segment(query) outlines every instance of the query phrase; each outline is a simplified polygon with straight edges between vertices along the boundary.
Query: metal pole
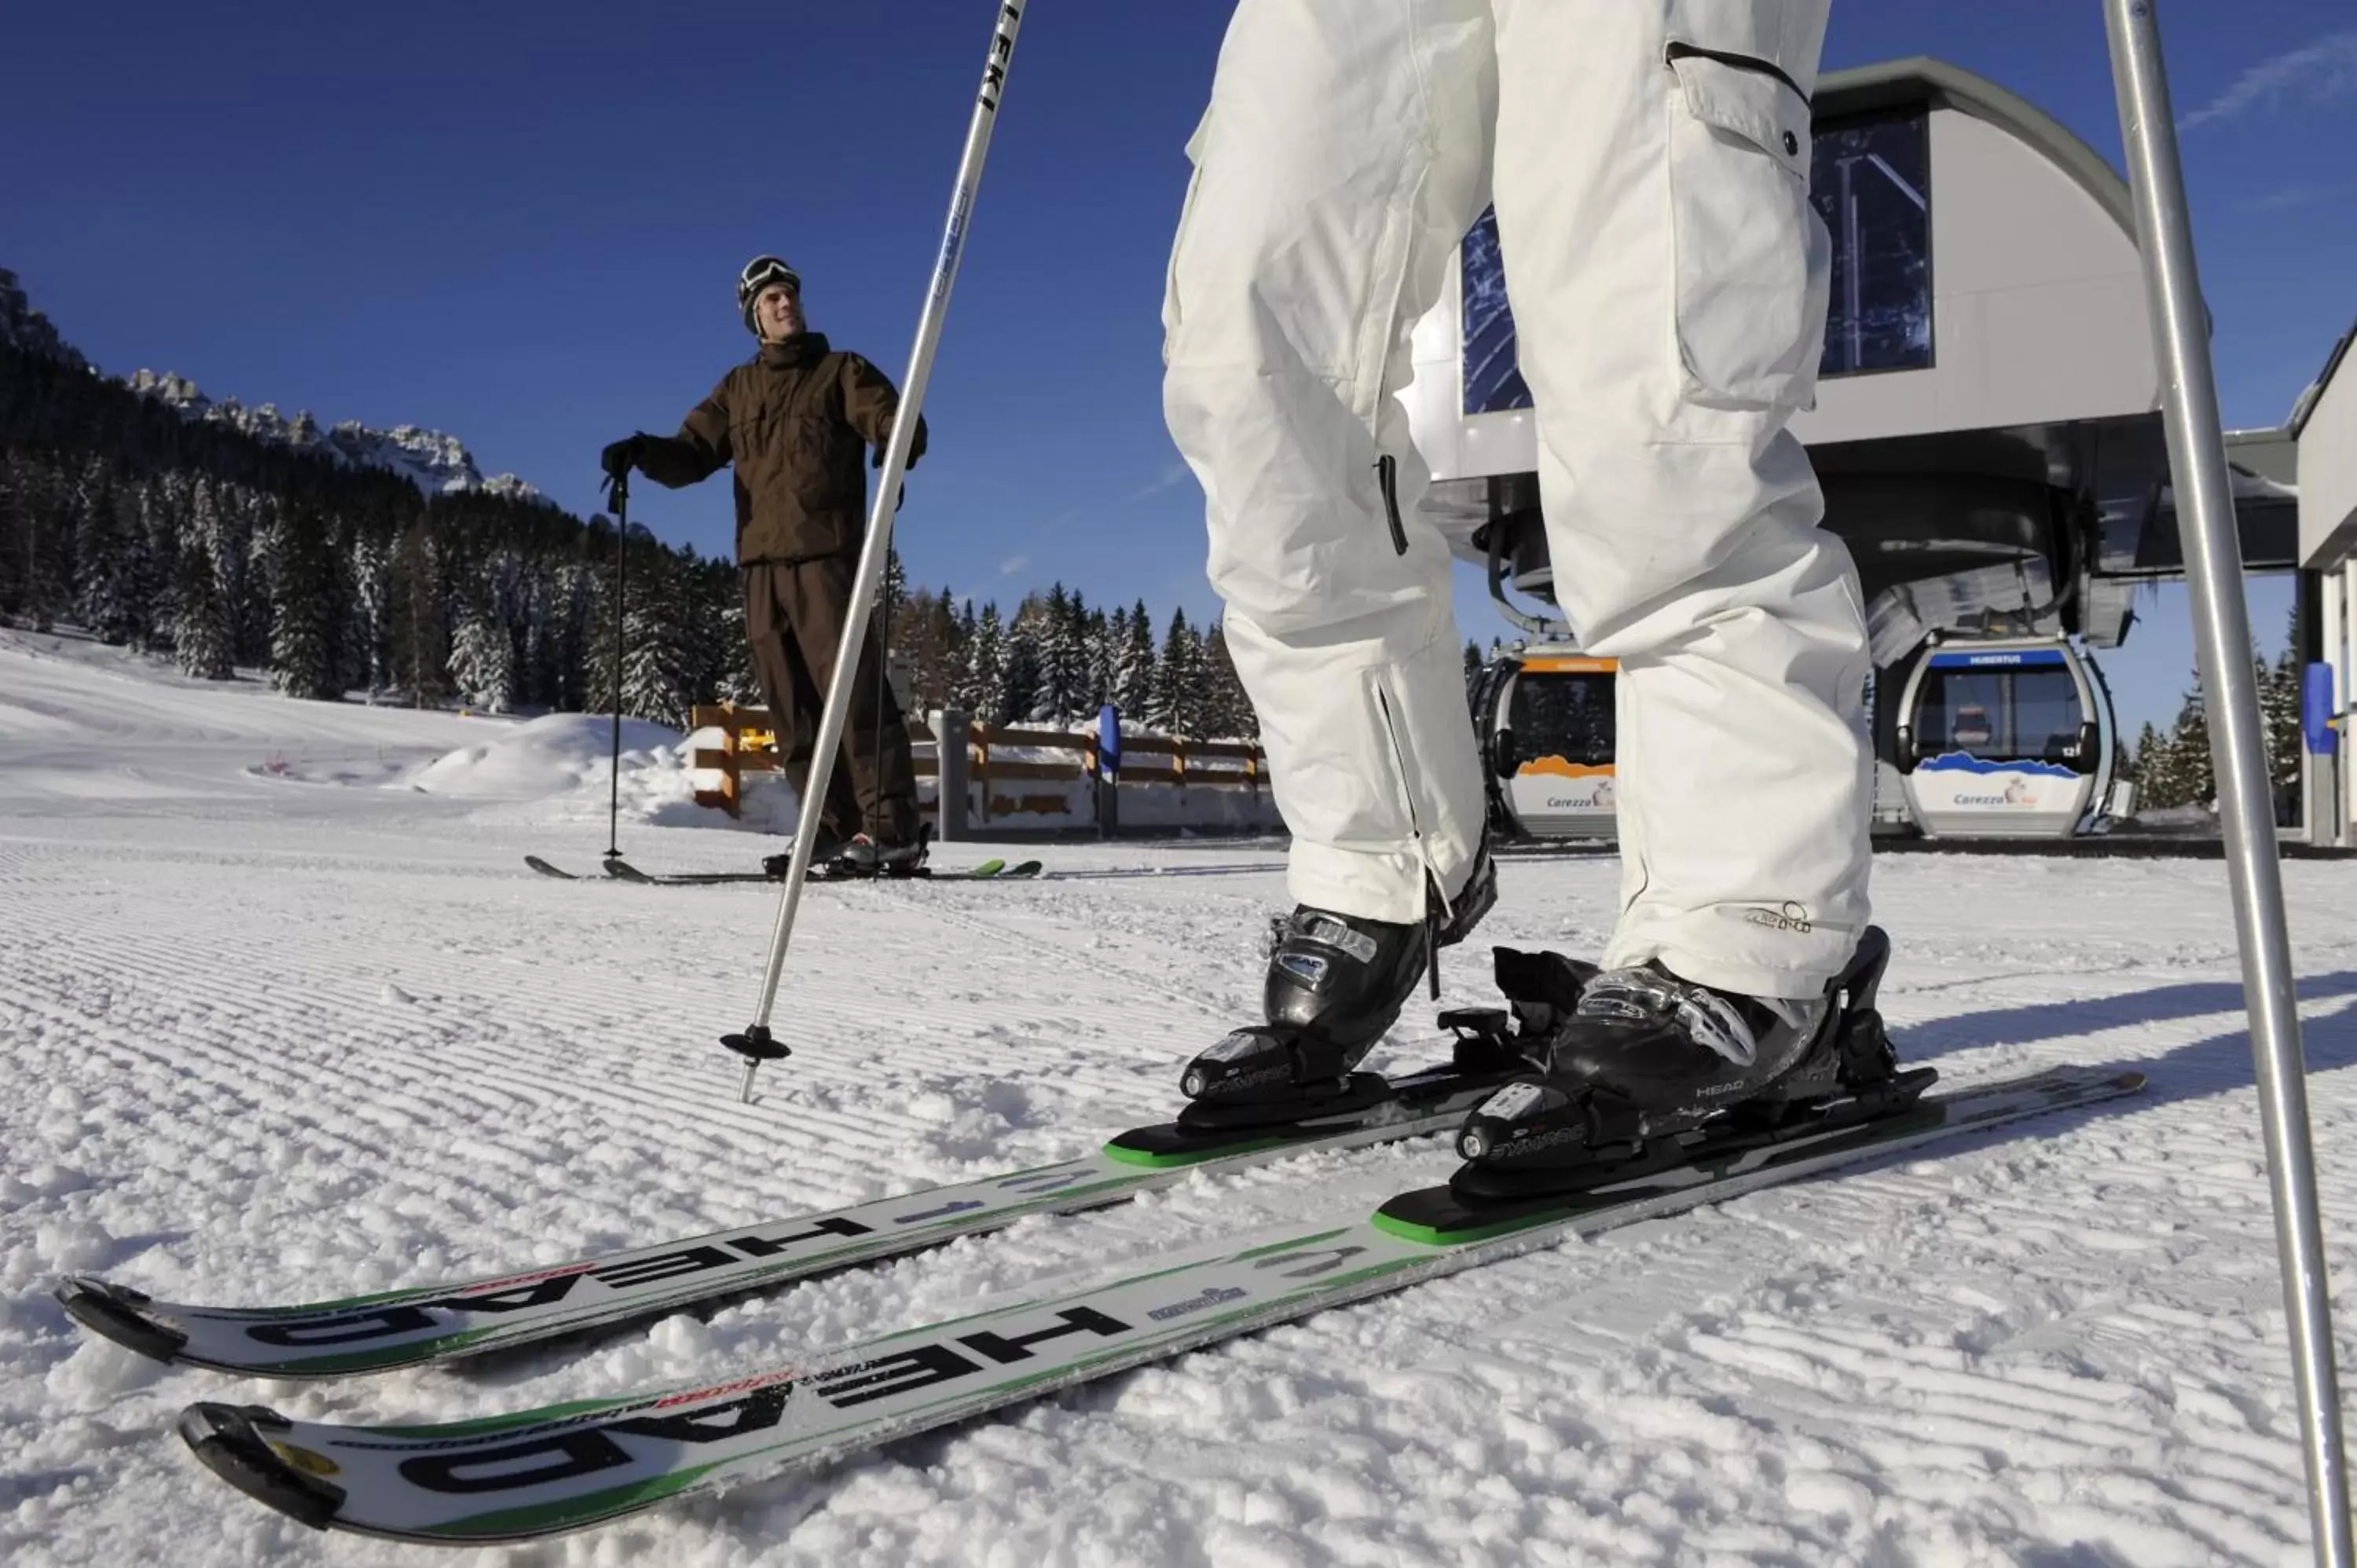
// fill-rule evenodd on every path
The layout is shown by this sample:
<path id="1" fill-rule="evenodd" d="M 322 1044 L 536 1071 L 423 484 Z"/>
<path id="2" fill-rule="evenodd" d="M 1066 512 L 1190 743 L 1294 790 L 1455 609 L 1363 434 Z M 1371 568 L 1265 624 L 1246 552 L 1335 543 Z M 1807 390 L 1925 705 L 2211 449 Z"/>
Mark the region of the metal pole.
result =
<path id="1" fill-rule="evenodd" d="M 739 1099 L 749 1102 L 754 1071 L 759 1063 L 791 1054 L 769 1026 L 816 835 L 826 779 L 834 765 L 856 682 L 857 657 L 888 559 L 893 520 L 921 403 L 965 241 L 981 175 L 1027 0 L 996 0 L 993 32 L 948 214 L 943 239 L 922 311 L 892 432 L 880 472 L 856 582 L 803 790 L 789 869 L 780 899 L 755 1022 L 743 1034 L 723 1036 L 723 1044 L 748 1058 Z"/>
<path id="2" fill-rule="evenodd" d="M 2304 1083 L 2304 1065 L 2234 517 L 2189 214 L 2153 0 L 2105 0 L 2105 18 L 2164 397 L 2163 407 L 2176 508 L 2191 594 L 2255 1066 L 2308 1479 L 2315 1561 L 2339 1568 L 2352 1564 L 2351 1519 L 2324 1254 Z"/>
<path id="3" fill-rule="evenodd" d="M 619 797 L 619 760 L 622 718 L 623 668 L 625 656 L 626 585 L 627 550 L 629 532 L 627 519 L 628 469 L 612 478 L 611 499 L 616 513 L 617 534 L 614 607 L 615 640 L 609 798 L 609 846 L 603 858 L 609 863 L 620 859 L 618 842 Z"/>

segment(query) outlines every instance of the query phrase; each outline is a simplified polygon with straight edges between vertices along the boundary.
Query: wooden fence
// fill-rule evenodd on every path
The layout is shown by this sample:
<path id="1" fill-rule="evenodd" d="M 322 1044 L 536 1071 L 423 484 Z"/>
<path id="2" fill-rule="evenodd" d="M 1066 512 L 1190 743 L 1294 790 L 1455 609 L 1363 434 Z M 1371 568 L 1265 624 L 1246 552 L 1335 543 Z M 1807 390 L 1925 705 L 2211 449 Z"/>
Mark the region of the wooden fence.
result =
<path id="1" fill-rule="evenodd" d="M 1198 741 L 1117 732 L 1118 766 L 1108 768 L 1101 734 L 1008 726 L 995 728 L 974 723 L 963 713 L 935 713 L 932 725 L 909 724 L 914 774 L 950 786 L 936 789 L 937 837 L 957 839 L 968 824 L 1006 823 L 1010 819 L 1069 816 L 1074 807 L 1067 789 L 1075 783 L 1089 785 L 1092 805 L 1081 819 L 1111 829 L 1119 822 L 1118 787 L 1172 786 L 1187 789 L 1244 789 L 1257 797 L 1266 781 L 1265 755 L 1255 744 Z M 765 708 L 722 704 L 697 704 L 690 715 L 694 731 L 717 730 L 720 745 L 695 748 L 691 766 L 720 774 L 717 788 L 697 789 L 697 802 L 740 814 L 744 775 L 779 769 L 772 717 Z M 952 753 L 944 779 L 942 736 L 963 736 L 963 757 Z M 1026 783 L 1062 785 L 1055 790 L 1022 790 Z M 979 788 L 970 793 L 956 788 L 961 783 Z M 1042 759 L 1040 752 L 1065 754 Z"/>

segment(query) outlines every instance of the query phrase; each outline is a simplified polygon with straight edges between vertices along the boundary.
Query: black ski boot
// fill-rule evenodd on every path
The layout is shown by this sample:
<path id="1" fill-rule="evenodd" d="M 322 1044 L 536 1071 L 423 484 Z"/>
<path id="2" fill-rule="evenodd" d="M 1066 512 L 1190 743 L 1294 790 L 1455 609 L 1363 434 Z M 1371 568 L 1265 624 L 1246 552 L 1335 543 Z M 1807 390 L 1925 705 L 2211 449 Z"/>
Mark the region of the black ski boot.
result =
<path id="1" fill-rule="evenodd" d="M 1739 1138 L 1837 1113 L 1844 1122 L 1879 1115 L 1914 1100 L 1936 1075 L 1927 1069 L 1903 1073 L 1873 1002 L 1890 950 L 1887 934 L 1869 927 L 1848 967 L 1816 999 L 1771 1000 L 1736 995 L 1682 980 L 1656 962 L 1597 976 L 1547 1042 L 1543 1070 L 1499 1090 L 1471 1114 L 1458 1134 L 1458 1151 L 1468 1162 L 1449 1185 L 1461 1198 L 1512 1199 L 1578 1188 L 1692 1159 L 1719 1138 Z"/>
<path id="2" fill-rule="evenodd" d="M 817 843 L 810 863 L 810 872 L 823 875 L 830 865 L 841 855 L 846 842 L 835 832 L 822 825 L 818 832 Z M 792 858 L 791 844 L 787 851 L 764 857 L 762 864 L 763 874 L 772 880 L 782 881 L 790 875 Z"/>
<path id="3" fill-rule="evenodd" d="M 864 832 L 855 835 L 829 865 L 833 875 L 854 877 L 913 876 L 924 875 L 923 865 L 929 851 L 931 824 L 920 822 L 913 839 L 906 843 L 883 843 Z"/>
<path id="4" fill-rule="evenodd" d="M 1298 906 L 1289 916 L 1275 918 L 1264 989 L 1265 1025 L 1235 1031 L 1189 1063 L 1180 1083 L 1190 1102 L 1178 1118 L 1183 1128 L 1233 1129 L 1365 1109 L 1390 1096 L 1382 1076 L 1352 1070 L 1395 1021 L 1420 978 L 1429 977 L 1433 997 L 1438 997 L 1437 950 L 1463 940 L 1495 901 L 1495 874 L 1485 840 L 1477 852 L 1473 874 L 1444 918 L 1437 895 L 1426 920 L 1396 924 Z"/>

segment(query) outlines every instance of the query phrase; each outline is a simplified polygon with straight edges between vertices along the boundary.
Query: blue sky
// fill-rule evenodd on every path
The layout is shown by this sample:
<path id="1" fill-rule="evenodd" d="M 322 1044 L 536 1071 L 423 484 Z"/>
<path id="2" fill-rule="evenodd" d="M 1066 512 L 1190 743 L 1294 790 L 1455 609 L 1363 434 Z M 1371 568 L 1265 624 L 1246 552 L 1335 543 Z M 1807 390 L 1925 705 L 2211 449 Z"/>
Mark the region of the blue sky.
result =
<path id="1" fill-rule="evenodd" d="M 412 4 L 285 10 L 284 6 L 38 4 L 14 8 L 0 121 L 0 257 L 66 334 L 107 371 L 176 370 L 215 396 L 459 435 L 488 471 L 513 470 L 577 513 L 594 509 L 597 446 L 634 429 L 665 431 L 751 344 L 734 314 L 732 276 L 747 256 L 776 250 L 802 271 L 813 325 L 902 373 L 993 8 L 986 0 L 894 0 L 888 5 Z M 1211 615 L 1198 498 L 1159 419 L 1159 288 L 1186 169 L 1181 148 L 1203 102 L 1229 5 L 1040 0 L 1028 15 L 927 408 L 934 450 L 911 481 L 899 539 L 919 580 L 1010 600 L 1060 577 L 1097 601 L 1134 599 Z M 2357 307 L 2357 20 L 2345 0 L 2276 0 L 2263 5 L 2172 5 L 2162 12 L 2228 424 L 2276 424 Z M 1827 69 L 1921 52 L 1975 70 L 2046 108 L 2115 162 L 2119 142 L 2098 0 L 1835 0 Z M 2192 661 L 2182 590 L 2169 589 L 2107 666 L 2129 721 L 2172 713 Z M 731 534 L 726 480 L 678 493 L 641 486 L 634 513 L 665 537 L 719 553 Z M 2283 635 L 2287 584 L 2255 585 L 2254 624 L 2270 647 Z M 1468 636 L 1503 633 L 1469 573 L 1458 602 Z"/>

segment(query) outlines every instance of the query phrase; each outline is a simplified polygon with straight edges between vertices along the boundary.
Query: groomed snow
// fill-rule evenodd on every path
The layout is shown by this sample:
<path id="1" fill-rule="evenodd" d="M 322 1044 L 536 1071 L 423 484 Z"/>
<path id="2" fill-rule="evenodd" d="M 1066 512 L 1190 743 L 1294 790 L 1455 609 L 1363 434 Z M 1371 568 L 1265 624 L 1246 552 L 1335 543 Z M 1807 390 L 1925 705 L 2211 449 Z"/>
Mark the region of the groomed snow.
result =
<path id="1" fill-rule="evenodd" d="M 522 867 L 526 852 L 592 872 L 607 827 L 603 721 L 492 719 L 281 701 L 252 682 L 210 687 L 75 638 L 0 637 L 0 1562 L 31 1564 L 2285 1564 L 2307 1562 L 2304 1494 L 2236 958 L 2220 865 L 1896 856 L 1877 865 L 1876 904 L 1898 947 L 1883 1004 L 1908 1056 L 1959 1083 L 2054 1062 L 2137 1064 L 2154 1079 L 2145 1096 L 1540 1253 L 1284 1327 L 820 1472 L 749 1484 L 532 1550 L 446 1552 L 311 1532 L 222 1487 L 170 1433 L 183 1404 L 210 1398 L 336 1420 L 449 1419 L 728 1372 L 962 1312 L 991 1294 L 1092 1276 L 1171 1243 L 1237 1239 L 1300 1217 L 1353 1212 L 1453 1167 L 1437 1142 L 1196 1179 L 1123 1208 L 1047 1220 L 577 1349 L 314 1388 L 164 1369 L 81 1334 L 47 1295 L 60 1272 L 96 1272 L 166 1297 L 229 1303 L 340 1294 L 507 1270 L 1082 1154 L 1123 1127 L 1168 1114 L 1178 1064 L 1255 1007 L 1264 920 L 1285 905 L 1279 856 L 1236 843 L 1037 848 L 1060 879 L 1034 884 L 818 886 L 809 891 L 778 1017 L 795 1051 L 745 1107 L 716 1036 L 750 1017 L 775 891 L 556 883 Z M 2287 864 L 2334 1284 L 2347 1298 L 2357 1171 L 2357 866 Z M 1482 940 L 1446 956 L 1447 1004 L 1486 1003 L 1490 942 L 1594 951 L 1615 906 L 1610 861 L 1512 861 Z M 776 844 L 686 802 L 675 735 L 626 734 L 624 850 L 647 868 L 742 868 Z M 1421 1061 L 1440 1038 L 1418 1006 L 1375 1065 Z M 1011 849 L 974 843 L 937 852 L 954 866 Z"/>

